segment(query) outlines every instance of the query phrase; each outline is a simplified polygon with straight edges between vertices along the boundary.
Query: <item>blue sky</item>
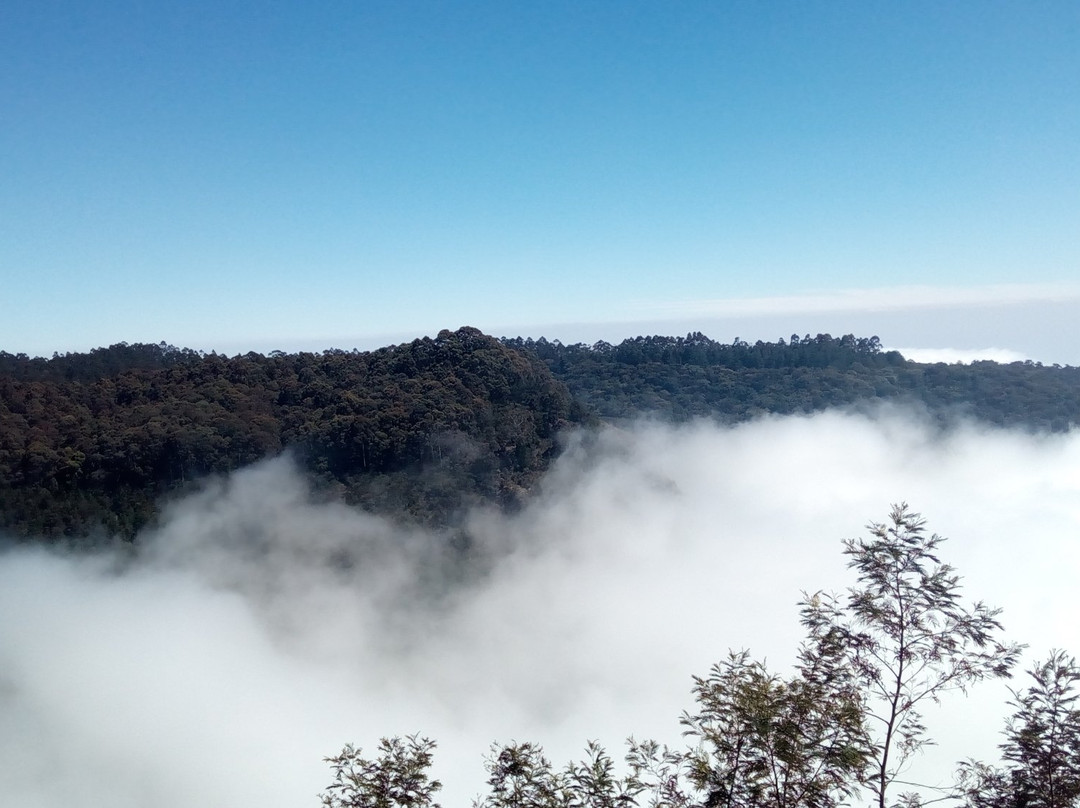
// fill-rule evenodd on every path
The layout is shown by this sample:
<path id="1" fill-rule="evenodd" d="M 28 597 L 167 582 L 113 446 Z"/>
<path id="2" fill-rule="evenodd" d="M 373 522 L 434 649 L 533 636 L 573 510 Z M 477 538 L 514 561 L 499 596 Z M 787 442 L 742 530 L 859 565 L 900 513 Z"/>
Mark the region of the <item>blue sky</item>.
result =
<path id="1" fill-rule="evenodd" d="M 1080 313 L 1080 9 L 1075 2 L 830 3 L 437 2 L 79 3 L 8 0 L 0 18 L 0 350 L 47 354 L 125 341 L 168 342 L 209 351 L 369 346 L 469 324 L 493 333 L 545 335 L 567 341 L 701 330 L 718 339 L 775 337 L 806 331 L 880 333 L 888 345 L 1012 349 L 1035 358 L 1080 364 L 1080 346 L 1064 332 Z"/>

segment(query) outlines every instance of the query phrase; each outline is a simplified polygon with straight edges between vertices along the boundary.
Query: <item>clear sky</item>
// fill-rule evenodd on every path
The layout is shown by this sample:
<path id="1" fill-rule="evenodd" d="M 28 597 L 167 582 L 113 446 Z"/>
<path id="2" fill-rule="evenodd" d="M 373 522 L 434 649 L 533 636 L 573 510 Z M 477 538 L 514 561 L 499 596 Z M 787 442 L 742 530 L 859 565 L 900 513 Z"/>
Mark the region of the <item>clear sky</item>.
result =
<path id="1" fill-rule="evenodd" d="M 796 331 L 863 332 L 925 347 L 1005 348 L 1080 365 L 1080 344 L 1067 330 L 1080 314 L 1080 5 L 1075 2 L 445 2 L 7 2 L 0 13 L 0 350 L 44 355 L 128 340 L 226 351 L 368 346 L 470 324 L 493 333 L 526 333 L 570 340 L 702 329 L 716 339 L 780 337 Z"/>

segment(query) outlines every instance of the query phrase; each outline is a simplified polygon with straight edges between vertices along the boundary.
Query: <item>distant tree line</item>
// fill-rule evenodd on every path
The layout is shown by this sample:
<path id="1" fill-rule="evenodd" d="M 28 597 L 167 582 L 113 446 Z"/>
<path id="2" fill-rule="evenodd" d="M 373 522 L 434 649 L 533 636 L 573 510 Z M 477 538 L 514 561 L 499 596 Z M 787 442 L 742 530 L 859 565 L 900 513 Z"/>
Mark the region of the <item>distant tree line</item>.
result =
<path id="1" fill-rule="evenodd" d="M 162 342 L 158 344 L 136 344 L 118 343 L 105 348 L 96 348 L 86 353 L 55 353 L 51 359 L 40 357 L 29 357 L 25 354 L 11 354 L 0 350 L 0 377 L 22 381 L 89 382 L 135 370 L 160 370 L 180 364 L 199 362 L 206 354 L 190 349 L 176 347 Z"/>
<path id="2" fill-rule="evenodd" d="M 918 405 L 944 421 L 964 414 L 995 424 L 1061 432 L 1080 422 L 1080 368 L 1045 367 L 1035 363 L 916 364 L 882 348 L 877 337 L 810 335 L 771 342 L 721 344 L 697 332 L 681 337 L 637 337 L 618 344 L 568 345 L 544 339 L 494 339 L 470 327 L 369 352 L 274 353 L 228 357 L 165 345 L 124 344 L 44 359 L 0 352 L 0 535 L 18 538 L 92 542 L 109 537 L 131 538 L 155 517 L 161 500 L 196 481 L 289 450 L 332 495 L 397 518 L 435 526 L 453 526 L 458 515 L 479 502 L 514 508 L 559 452 L 558 434 L 569 426 L 648 416 L 678 422 L 702 416 L 730 423 L 770 413 L 799 413 L 893 402 Z"/>
<path id="3" fill-rule="evenodd" d="M 905 361 L 902 355 L 895 351 L 884 352 L 877 336 L 865 338 L 850 335 L 834 338 L 827 334 L 800 337 L 795 333 L 788 342 L 781 338 L 776 343 L 759 341 L 752 344 L 738 338 L 729 344 L 714 341 L 700 332 L 691 332 L 686 337 L 642 336 L 627 339 L 616 345 L 601 341 L 589 346 L 581 343 L 565 346 L 558 341 L 536 340 L 517 338 L 503 340 L 508 344 L 521 349 L 531 350 L 547 362 L 574 361 L 590 355 L 626 365 L 660 364 L 673 365 L 719 366 L 735 369 L 769 368 L 824 367 L 844 368 L 856 364 L 871 367 L 903 365 Z"/>
<path id="4" fill-rule="evenodd" d="M 790 340 L 718 343 L 696 331 L 684 337 L 635 337 L 615 345 L 605 342 L 565 345 L 557 341 L 515 338 L 503 341 L 515 349 L 531 352 L 543 360 L 577 400 L 603 419 L 633 418 L 646 414 L 679 422 L 701 416 L 731 423 L 769 413 L 789 414 L 888 402 L 916 405 L 945 422 L 964 414 L 992 424 L 1062 432 L 1080 422 L 1080 367 L 1047 367 L 1034 362 L 953 364 L 908 362 L 898 351 L 884 351 L 877 337 L 791 335 Z"/>

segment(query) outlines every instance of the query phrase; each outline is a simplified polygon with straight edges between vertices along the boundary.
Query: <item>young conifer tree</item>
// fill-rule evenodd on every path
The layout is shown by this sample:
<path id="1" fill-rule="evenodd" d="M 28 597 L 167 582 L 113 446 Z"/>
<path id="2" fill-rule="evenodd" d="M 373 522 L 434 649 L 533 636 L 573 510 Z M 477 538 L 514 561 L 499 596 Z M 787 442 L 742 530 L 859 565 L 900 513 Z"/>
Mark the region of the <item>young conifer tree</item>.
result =
<path id="1" fill-rule="evenodd" d="M 1001 642 L 998 611 L 978 602 L 966 607 L 960 600 L 960 577 L 936 556 L 943 537 L 926 534 L 923 519 L 904 504 L 893 506 L 888 523 L 869 525 L 870 539 L 845 540 L 844 549 L 858 582 L 845 596 L 807 595 L 802 602 L 802 625 L 808 630 L 793 676 L 778 676 L 744 652 L 732 653 L 706 677 L 695 678 L 696 709 L 683 715 L 684 733 L 697 741 L 688 751 L 672 750 L 652 742 L 629 742 L 628 775 L 619 777 L 605 749 L 590 742 L 586 761 L 555 770 L 535 744 L 519 743 L 493 748 L 488 763 L 490 793 L 475 802 L 475 808 L 764 808 L 835 808 L 848 802 L 863 787 L 871 789 L 877 808 L 886 808 L 889 792 L 914 754 L 930 742 L 919 713 L 925 704 L 980 680 L 1007 676 L 1022 648 Z M 1026 803 L 1027 808 L 1073 808 L 1080 791 L 1080 716 L 1073 708 L 1072 686 L 1080 677 L 1073 660 L 1057 657 L 1035 673 L 1037 686 L 1016 696 L 1017 711 L 1003 746 L 1005 759 L 1047 784 L 1054 797 Z M 378 759 L 366 760 L 351 746 L 329 759 L 336 779 L 322 796 L 325 808 L 438 808 L 432 796 L 441 786 L 427 777 L 434 742 L 414 737 L 383 740 Z M 1006 786 L 1028 777 L 971 763 L 969 782 L 998 789 L 999 802 L 969 800 L 970 808 L 1019 808 Z M 1049 716 L 1073 733 L 1068 742 L 1046 730 Z M 917 795 L 900 795 L 900 805 L 917 805 Z"/>
<path id="2" fill-rule="evenodd" d="M 371 759 L 362 757 L 362 750 L 347 744 L 339 755 L 325 758 L 334 775 L 334 780 L 320 796 L 324 808 L 441 808 L 433 797 L 442 787 L 439 781 L 430 779 L 429 771 L 436 742 L 414 735 L 406 737 L 383 738 L 380 743 L 378 755 Z"/>
<path id="3" fill-rule="evenodd" d="M 1001 748 L 1006 767 L 998 768 L 972 761 L 960 765 L 960 791 L 969 808 L 1072 808 L 1080 802 L 1080 712 L 1075 704 L 1080 696 L 1076 690 L 1080 672 L 1075 659 L 1061 651 L 1053 651 L 1046 661 L 1028 671 L 1033 682 L 1023 691 L 1013 691 L 1012 705 L 1016 711 L 1007 721 Z"/>
<path id="4" fill-rule="evenodd" d="M 868 780 L 877 808 L 886 808 L 890 786 L 906 783 L 899 779 L 912 757 L 930 742 L 920 711 L 949 691 L 966 691 L 971 684 L 986 679 L 1007 677 L 1022 647 L 1000 641 L 999 611 L 980 603 L 962 604 L 960 579 L 951 566 L 940 561 L 936 551 L 945 539 L 937 534 L 927 535 L 924 520 L 904 503 L 893 506 L 887 522 L 868 525 L 869 538 L 845 540 L 844 551 L 857 575 L 857 583 L 843 599 L 811 598 L 806 601 L 807 619 L 833 626 L 842 639 L 863 693 L 864 707 L 876 742 Z M 911 793 L 900 796 L 903 804 L 917 803 L 918 798 Z"/>

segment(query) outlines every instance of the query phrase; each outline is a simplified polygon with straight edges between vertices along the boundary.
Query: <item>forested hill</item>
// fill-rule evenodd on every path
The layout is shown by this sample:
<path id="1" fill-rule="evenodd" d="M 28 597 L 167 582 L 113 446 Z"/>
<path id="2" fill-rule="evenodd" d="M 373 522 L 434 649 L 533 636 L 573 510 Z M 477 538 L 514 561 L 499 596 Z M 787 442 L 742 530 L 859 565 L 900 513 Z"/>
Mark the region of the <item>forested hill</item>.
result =
<path id="1" fill-rule="evenodd" d="M 607 343 L 563 345 L 557 341 L 510 339 L 505 344 L 539 356 L 581 404 L 603 419 L 632 418 L 644 413 L 677 421 L 704 416 L 731 423 L 767 413 L 782 414 L 812 412 L 830 407 L 872 404 L 887 401 L 916 405 L 945 421 L 964 414 L 992 424 L 1061 432 L 1080 422 L 1080 367 L 1048 367 L 1034 362 L 951 364 L 922 364 L 908 361 L 897 351 L 883 351 L 877 337 L 792 336 L 789 341 L 720 344 L 696 332 L 683 337 L 638 337 L 613 345 Z"/>
<path id="2" fill-rule="evenodd" d="M 680 337 L 640 337 L 617 344 L 565 345 L 553 340 L 494 339 L 470 327 L 374 351 L 222 356 L 162 345 L 116 345 L 86 353 L 35 359 L 0 352 L 0 534 L 21 538 L 131 537 L 152 519 L 163 498 L 208 475 L 227 472 L 289 448 L 329 494 L 405 520 L 446 527 L 470 504 L 517 504 L 558 453 L 558 434 L 572 425 L 646 415 L 680 421 L 699 416 L 734 422 L 765 413 L 790 413 L 884 401 L 912 402 L 946 418 L 965 413 L 992 423 L 1060 431 L 1080 422 L 1080 370 L 1027 363 L 917 364 L 882 349 L 877 338 L 809 336 L 770 343 L 718 343 L 698 333 Z"/>
<path id="3" fill-rule="evenodd" d="M 511 503 L 519 499 L 555 455 L 557 434 L 585 417 L 565 388 L 534 355 L 514 350 L 470 327 L 375 351 L 226 356 L 203 355 L 166 346 L 126 345 L 41 360 L 0 353 L 0 531 L 15 536 L 56 538 L 103 534 L 130 537 L 151 519 L 162 496 L 210 473 L 227 472 L 290 447 L 313 474 L 350 502 L 423 523 L 447 525 L 461 508 L 477 502 Z"/>

